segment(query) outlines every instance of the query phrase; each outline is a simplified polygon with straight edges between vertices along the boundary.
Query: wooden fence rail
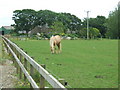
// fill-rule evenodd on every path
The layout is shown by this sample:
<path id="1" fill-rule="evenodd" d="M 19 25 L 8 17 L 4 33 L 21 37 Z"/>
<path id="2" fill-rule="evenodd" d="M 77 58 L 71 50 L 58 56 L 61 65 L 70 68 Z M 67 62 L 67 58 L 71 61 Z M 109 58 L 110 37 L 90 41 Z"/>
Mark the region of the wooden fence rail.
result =
<path id="1" fill-rule="evenodd" d="M 33 80 L 32 76 L 33 74 L 33 70 L 36 69 L 42 77 L 40 80 L 43 80 L 43 81 L 40 82 L 40 84 L 43 84 L 44 82 L 44 81 L 43 78 L 47 81 L 48 81 L 49 84 L 54 88 L 60 88 L 64 90 L 67 90 L 58 80 L 51 75 L 48 71 L 44 69 L 44 66 L 39 65 L 37 62 L 26 53 L 21 49 L 14 43 L 10 41 L 10 40 L 3 36 L 2 37 L 3 41 L 8 51 L 9 53 L 10 51 L 11 56 L 15 58 L 13 59 L 15 59 L 17 63 L 15 63 L 15 64 L 18 70 L 19 68 L 20 66 L 20 73 L 22 73 L 23 71 L 24 75 L 24 80 L 26 80 L 26 78 L 27 78 L 33 88 L 39 88 L 34 80 Z M 27 62 L 31 63 L 30 64 L 30 69 L 31 67 L 30 72 L 30 76 L 27 70 Z M 21 63 L 23 58 L 24 58 L 24 65 Z M 41 86 L 40 88 L 44 88 L 44 85 L 40 85 Z M 22 75 L 20 75 L 20 78 L 22 78 Z M 19 64 L 19 67 L 18 66 Z M 18 74 L 18 71 L 17 72 Z"/>

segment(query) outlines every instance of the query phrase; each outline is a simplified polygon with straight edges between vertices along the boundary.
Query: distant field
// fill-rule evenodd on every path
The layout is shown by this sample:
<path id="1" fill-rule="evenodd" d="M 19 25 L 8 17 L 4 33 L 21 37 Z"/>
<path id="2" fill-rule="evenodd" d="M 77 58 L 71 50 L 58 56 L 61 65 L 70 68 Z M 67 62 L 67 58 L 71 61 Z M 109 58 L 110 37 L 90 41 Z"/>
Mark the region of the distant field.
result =
<path id="1" fill-rule="evenodd" d="M 48 40 L 29 40 L 27 41 L 13 41 L 16 42 L 22 49 L 23 47 L 24 51 L 27 51 L 29 55 L 34 57 L 36 61 L 40 64 L 44 64 L 47 66 L 47 70 L 51 72 L 53 76 L 54 75 L 55 75 L 60 78 L 64 78 L 72 88 L 117 88 L 118 86 L 118 41 L 116 40 L 63 40 L 62 43 L 62 53 L 60 54 L 52 54 L 50 53 L 49 42 Z"/>

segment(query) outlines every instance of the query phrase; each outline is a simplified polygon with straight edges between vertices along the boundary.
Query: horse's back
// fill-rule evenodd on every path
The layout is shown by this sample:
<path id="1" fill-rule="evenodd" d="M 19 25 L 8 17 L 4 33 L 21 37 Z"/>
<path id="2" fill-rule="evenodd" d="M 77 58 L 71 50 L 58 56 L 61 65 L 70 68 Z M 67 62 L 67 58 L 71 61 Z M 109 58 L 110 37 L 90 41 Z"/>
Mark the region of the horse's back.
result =
<path id="1" fill-rule="evenodd" d="M 58 35 L 54 36 L 53 35 L 50 39 L 50 45 L 55 44 L 53 43 L 58 44 L 61 42 L 61 37 Z"/>
<path id="2" fill-rule="evenodd" d="M 61 37 L 58 35 L 57 36 L 56 34 L 55 39 L 59 44 L 61 41 Z"/>

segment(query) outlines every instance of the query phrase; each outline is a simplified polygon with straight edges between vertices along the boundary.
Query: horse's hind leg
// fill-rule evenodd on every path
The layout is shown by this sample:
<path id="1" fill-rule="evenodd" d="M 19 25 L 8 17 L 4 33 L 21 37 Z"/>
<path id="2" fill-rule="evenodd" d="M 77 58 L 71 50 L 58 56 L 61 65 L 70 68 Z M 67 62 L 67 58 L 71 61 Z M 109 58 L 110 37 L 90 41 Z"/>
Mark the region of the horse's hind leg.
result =
<path id="1" fill-rule="evenodd" d="M 58 46 L 58 53 L 62 52 L 61 51 L 61 43 L 60 43 L 56 46 Z"/>
<path id="2" fill-rule="evenodd" d="M 60 49 L 59 50 L 61 54 L 62 51 L 62 46 L 60 42 Z"/>

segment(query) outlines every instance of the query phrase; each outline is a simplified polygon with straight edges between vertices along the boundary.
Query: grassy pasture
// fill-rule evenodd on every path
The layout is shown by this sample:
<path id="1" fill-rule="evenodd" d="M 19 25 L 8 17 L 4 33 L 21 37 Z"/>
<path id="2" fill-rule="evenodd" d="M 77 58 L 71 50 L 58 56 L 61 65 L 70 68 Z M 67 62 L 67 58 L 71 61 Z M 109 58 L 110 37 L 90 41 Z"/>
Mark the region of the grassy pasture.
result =
<path id="1" fill-rule="evenodd" d="M 53 76 L 55 75 L 60 78 L 64 78 L 72 88 L 117 88 L 118 86 L 118 41 L 116 40 L 63 40 L 62 43 L 62 53 L 60 54 L 52 54 L 50 53 L 49 42 L 48 40 L 36 40 L 18 41 L 14 40 L 17 44 L 19 46 L 25 51 L 27 51 L 29 55 L 34 57 L 36 61 L 40 64 L 45 64 L 47 68 L 48 72 L 49 70 Z"/>

